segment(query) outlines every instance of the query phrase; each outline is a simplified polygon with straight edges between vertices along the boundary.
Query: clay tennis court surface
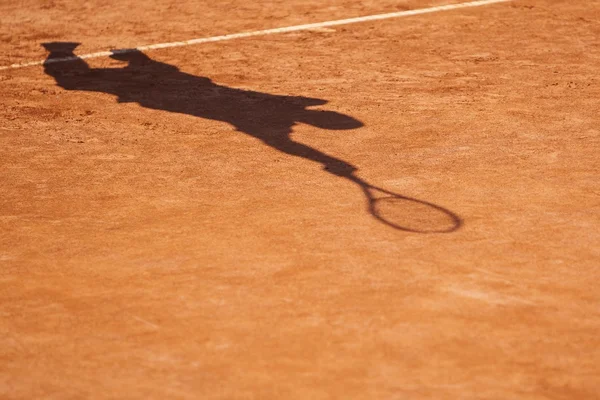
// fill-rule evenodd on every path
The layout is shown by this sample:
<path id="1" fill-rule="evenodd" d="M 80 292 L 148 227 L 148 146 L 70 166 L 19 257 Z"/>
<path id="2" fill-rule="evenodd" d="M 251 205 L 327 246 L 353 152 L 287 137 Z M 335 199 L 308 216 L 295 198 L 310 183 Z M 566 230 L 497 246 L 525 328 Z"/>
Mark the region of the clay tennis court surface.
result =
<path id="1" fill-rule="evenodd" d="M 592 399 L 600 397 L 600 87 L 600 1 L 524 0 L 367 22 L 105 57 L 0 70 L 0 398 L 7 399 Z M 79 42 L 78 54 L 429 7 L 453 2 L 324 0 L 195 2 L 191 0 L 113 1 L 0 1 L 0 66 L 43 60 L 50 55 L 41 43 Z M 398 220 L 401 230 L 376 217 L 361 186 L 351 176 L 397 194 L 402 199 L 381 218 Z"/>

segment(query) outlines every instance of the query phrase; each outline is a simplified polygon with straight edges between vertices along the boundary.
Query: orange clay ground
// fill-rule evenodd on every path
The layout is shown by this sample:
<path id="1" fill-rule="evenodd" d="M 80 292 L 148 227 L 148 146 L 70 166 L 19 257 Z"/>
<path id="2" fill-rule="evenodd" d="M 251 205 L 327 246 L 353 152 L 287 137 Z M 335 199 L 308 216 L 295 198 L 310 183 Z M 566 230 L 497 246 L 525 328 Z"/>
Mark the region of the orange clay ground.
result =
<path id="1" fill-rule="evenodd" d="M 521 0 L 513 2 L 321 29 L 87 60 L 0 71 L 0 399 L 597 399 L 600 394 L 600 1 Z M 268 2 L 167 0 L 131 1 L 0 1 L 0 66 L 47 58 L 43 43 L 80 42 L 76 54 L 448 4 L 444 1 L 277 0 Z M 403 196 L 396 217 L 420 231 L 449 231 L 444 233 L 409 232 L 385 224 L 369 210 L 365 193 L 351 176 Z"/>

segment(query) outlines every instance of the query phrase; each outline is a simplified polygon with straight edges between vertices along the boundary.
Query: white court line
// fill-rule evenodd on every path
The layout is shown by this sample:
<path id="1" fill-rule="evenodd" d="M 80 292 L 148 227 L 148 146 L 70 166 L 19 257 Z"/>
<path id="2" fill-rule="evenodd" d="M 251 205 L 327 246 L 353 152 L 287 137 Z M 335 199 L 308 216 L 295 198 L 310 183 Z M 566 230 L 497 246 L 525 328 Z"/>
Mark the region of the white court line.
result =
<path id="1" fill-rule="evenodd" d="M 381 20 L 436 12 L 454 10 L 464 8 L 481 6 L 498 3 L 509 2 L 515 0 L 480 0 L 469 2 L 436 6 L 427 8 L 417 9 L 374 15 L 330 21 L 277 28 L 232 34 L 194 39 L 183 41 L 146 45 L 140 46 L 135 48 L 119 50 L 118 53 L 128 53 L 136 51 L 141 51 L 186 46 L 205 43 L 223 41 L 258 36 L 299 31 L 371 21 Z M 19 63 L 6 66 L 0 66 L 0 70 L 14 69 L 53 63 L 58 63 L 72 61 L 79 59 L 86 59 L 104 57 L 112 55 L 113 51 L 101 51 L 77 56 L 73 56 L 58 58 L 47 60 Z"/>

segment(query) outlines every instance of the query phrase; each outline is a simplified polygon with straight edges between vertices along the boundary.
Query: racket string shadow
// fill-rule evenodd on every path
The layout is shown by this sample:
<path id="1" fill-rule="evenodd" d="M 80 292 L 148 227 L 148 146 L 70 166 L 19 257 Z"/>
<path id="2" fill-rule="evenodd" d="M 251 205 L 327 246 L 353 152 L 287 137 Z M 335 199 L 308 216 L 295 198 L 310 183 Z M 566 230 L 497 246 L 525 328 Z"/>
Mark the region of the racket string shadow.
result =
<path id="1" fill-rule="evenodd" d="M 237 131 L 253 136 L 265 144 L 286 154 L 320 163 L 325 171 L 359 185 L 367 198 L 369 212 L 380 221 L 393 228 L 413 232 L 447 232 L 458 229 L 461 225 L 460 218 L 448 210 L 433 204 L 399 195 L 371 185 L 356 176 L 357 168 L 350 163 L 327 154 L 319 150 L 291 139 L 292 127 L 299 122 L 328 130 L 349 130 L 363 127 L 362 122 L 350 116 L 333 111 L 313 109 L 308 107 L 325 105 L 327 100 L 297 96 L 278 95 L 229 87 L 217 84 L 207 77 L 197 76 L 180 71 L 176 66 L 154 60 L 136 49 L 113 50 L 112 58 L 127 63 L 123 68 L 91 68 L 82 58 L 77 58 L 74 52 L 79 43 L 71 42 L 54 42 L 41 44 L 50 52 L 44 65 L 45 73 L 53 77 L 57 85 L 67 90 L 99 92 L 115 95 L 119 103 L 134 102 L 143 107 L 225 122 L 235 127 Z M 414 229 L 389 220 L 378 208 L 380 201 L 373 197 L 374 192 L 386 193 L 396 199 L 428 206 L 445 213 L 454 223 L 453 228 L 444 230 Z M 70 62 L 58 63 L 52 61 L 64 57 L 72 58 Z"/>

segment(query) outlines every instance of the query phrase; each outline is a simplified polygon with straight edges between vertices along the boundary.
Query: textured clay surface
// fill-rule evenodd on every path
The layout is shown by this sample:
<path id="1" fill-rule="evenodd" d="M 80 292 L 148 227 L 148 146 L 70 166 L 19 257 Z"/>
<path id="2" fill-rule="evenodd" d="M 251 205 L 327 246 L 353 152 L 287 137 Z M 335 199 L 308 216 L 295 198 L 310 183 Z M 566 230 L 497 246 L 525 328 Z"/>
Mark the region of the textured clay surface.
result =
<path id="1" fill-rule="evenodd" d="M 474 8 L 238 40 L 0 71 L 0 398 L 11 399 L 597 399 L 600 392 L 600 20 L 600 1 L 525 0 Z M 451 3 L 446 1 L 281 0 L 264 2 L 168 0 L 130 1 L 0 1 L 0 65 L 156 43 L 323 21 Z"/>

